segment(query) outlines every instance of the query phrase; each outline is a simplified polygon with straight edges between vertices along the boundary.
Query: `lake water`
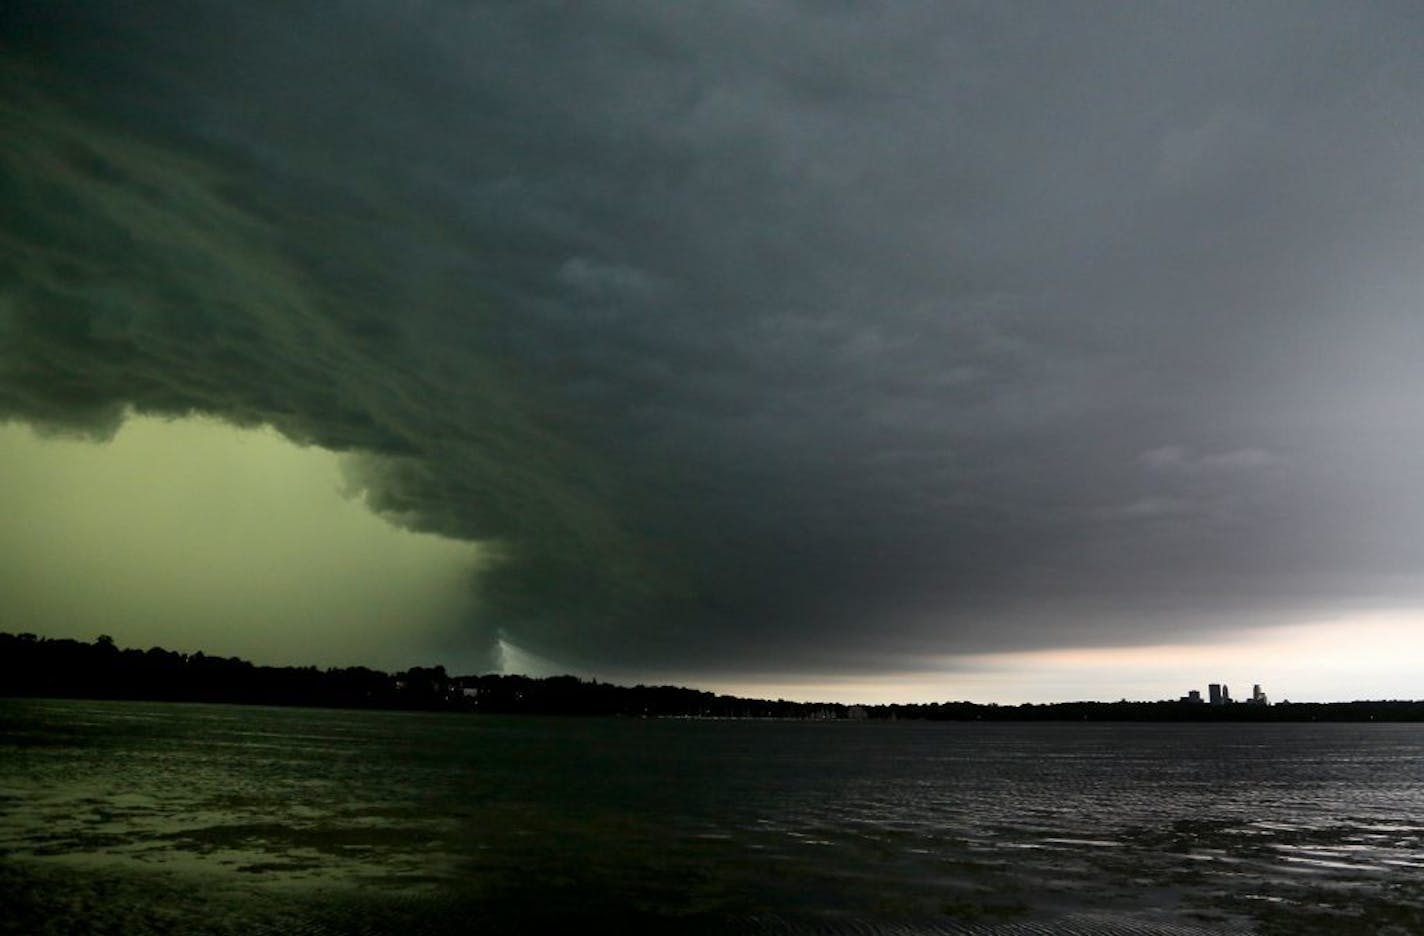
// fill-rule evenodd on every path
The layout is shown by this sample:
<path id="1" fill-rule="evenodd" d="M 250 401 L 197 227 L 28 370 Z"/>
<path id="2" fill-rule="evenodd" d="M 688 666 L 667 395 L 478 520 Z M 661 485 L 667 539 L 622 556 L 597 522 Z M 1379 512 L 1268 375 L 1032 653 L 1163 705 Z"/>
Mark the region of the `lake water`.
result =
<path id="1" fill-rule="evenodd" d="M 1321 933 L 1424 934 L 1424 725 L 1182 725 L 782 722 L 527 718 L 79 701 L 0 700 L 0 931 L 20 933 L 501 933 L 591 927 L 650 932 L 1088 934 Z"/>

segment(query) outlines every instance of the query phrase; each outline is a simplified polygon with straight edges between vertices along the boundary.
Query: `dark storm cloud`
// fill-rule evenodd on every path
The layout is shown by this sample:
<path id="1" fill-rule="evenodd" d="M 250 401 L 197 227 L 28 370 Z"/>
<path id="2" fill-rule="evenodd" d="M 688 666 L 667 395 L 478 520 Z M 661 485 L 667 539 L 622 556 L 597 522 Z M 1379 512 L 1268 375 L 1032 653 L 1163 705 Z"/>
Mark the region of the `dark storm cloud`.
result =
<path id="1" fill-rule="evenodd" d="M 503 543 L 507 561 L 479 584 L 487 603 L 470 628 L 560 660 L 670 668 L 845 669 L 981 649 L 1146 641 L 1354 601 L 1417 599 L 1422 517 L 1415 503 L 1419 264 L 1424 27 L 1408 6 L 1214 5 L 475 5 L 342 3 L 297 13 L 287 4 L 22 5 L 5 14 L 5 281 L 0 402 L 8 416 L 102 432 L 128 405 L 159 413 L 201 411 L 367 457 L 360 478 L 377 507 L 420 529 Z"/>

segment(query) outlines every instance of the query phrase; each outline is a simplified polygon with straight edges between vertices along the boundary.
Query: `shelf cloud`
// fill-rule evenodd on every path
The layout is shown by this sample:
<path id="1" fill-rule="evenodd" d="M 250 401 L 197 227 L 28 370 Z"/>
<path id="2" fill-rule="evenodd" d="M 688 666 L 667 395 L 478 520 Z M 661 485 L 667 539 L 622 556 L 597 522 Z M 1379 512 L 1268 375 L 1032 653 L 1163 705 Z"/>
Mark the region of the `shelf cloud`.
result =
<path id="1" fill-rule="evenodd" d="M 1424 599 L 1424 502 L 1417 497 L 1424 225 L 1424 22 L 1411 4 L 949 5 L 406 3 L 21 3 L 0 12 L 0 418 L 102 441 L 131 413 L 270 427 L 293 441 L 344 454 L 351 486 L 375 512 L 408 529 L 479 545 L 483 559 L 459 625 L 471 648 L 499 646 L 584 669 L 693 673 L 908 671 L 956 654 L 1156 644 Z"/>

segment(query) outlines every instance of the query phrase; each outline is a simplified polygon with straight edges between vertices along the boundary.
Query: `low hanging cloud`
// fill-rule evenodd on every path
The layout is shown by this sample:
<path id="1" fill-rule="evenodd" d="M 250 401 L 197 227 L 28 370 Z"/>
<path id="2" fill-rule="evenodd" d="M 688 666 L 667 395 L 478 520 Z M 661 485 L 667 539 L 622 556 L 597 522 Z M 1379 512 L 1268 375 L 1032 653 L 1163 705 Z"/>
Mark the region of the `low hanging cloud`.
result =
<path id="1" fill-rule="evenodd" d="M 1155 471 L 1195 474 L 1260 470 L 1279 466 L 1280 459 L 1264 449 L 1256 447 L 1247 447 L 1224 452 L 1194 453 L 1182 446 L 1168 445 L 1146 451 L 1137 456 L 1140 463 Z"/>
<path id="2" fill-rule="evenodd" d="M 1424 323 L 1414 312 L 1424 204 L 1417 168 L 1424 32 L 1410 8 L 1270 5 L 1080 11 L 920 4 L 832 9 L 799 5 L 557 7 L 413 2 L 397 7 L 353 1 L 307 10 L 284 4 L 17 3 L 0 16 L 4 215 L 0 253 L 0 416 L 104 438 L 127 412 L 206 415 L 350 455 L 370 507 L 410 528 L 499 549 L 464 625 L 472 644 L 506 643 L 569 665 L 688 672 L 905 668 L 926 655 L 1162 640 L 1191 620 L 1194 633 L 1378 597 L 1417 601 L 1424 516 L 1410 492 L 1422 453 L 1409 445 Z"/>

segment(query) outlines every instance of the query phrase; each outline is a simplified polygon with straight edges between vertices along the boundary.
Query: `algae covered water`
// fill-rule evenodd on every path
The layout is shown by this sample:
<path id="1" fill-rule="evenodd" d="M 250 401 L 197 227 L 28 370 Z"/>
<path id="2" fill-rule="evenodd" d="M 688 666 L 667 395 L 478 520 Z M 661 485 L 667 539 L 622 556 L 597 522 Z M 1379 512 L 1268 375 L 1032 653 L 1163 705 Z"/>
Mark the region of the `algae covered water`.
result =
<path id="1" fill-rule="evenodd" d="M 413 933 L 520 932 L 593 924 L 662 932 L 1053 933 L 1412 933 L 1424 930 L 1424 725 L 1174 725 L 803 722 L 536 718 L 84 701 L 0 700 L 0 926 L 11 932 Z"/>

